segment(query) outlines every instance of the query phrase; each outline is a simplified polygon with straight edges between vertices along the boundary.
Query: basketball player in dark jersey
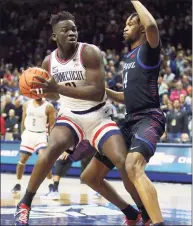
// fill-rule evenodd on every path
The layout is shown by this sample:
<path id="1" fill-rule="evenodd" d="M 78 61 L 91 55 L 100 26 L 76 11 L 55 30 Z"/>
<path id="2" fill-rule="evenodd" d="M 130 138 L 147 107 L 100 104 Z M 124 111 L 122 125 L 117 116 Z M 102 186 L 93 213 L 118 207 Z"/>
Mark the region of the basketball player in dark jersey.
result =
<path id="1" fill-rule="evenodd" d="M 126 161 L 126 168 L 129 178 L 134 185 L 154 225 L 164 225 L 163 220 L 158 202 L 157 193 L 152 183 L 146 175 L 144 169 L 149 160 L 154 154 L 157 143 L 164 132 L 165 124 L 165 118 L 163 113 L 160 109 L 160 105 L 158 91 L 158 86 L 157 82 L 160 68 L 160 40 L 158 28 L 155 20 L 145 7 L 138 0 L 130 0 L 138 14 L 133 14 L 127 19 L 124 31 L 124 38 L 129 44 L 131 48 L 131 52 L 126 57 L 123 72 L 123 86 L 124 90 L 121 94 L 107 89 L 107 96 L 116 102 L 125 103 L 127 114 L 125 118 L 125 121 L 121 129 L 129 150 Z"/>

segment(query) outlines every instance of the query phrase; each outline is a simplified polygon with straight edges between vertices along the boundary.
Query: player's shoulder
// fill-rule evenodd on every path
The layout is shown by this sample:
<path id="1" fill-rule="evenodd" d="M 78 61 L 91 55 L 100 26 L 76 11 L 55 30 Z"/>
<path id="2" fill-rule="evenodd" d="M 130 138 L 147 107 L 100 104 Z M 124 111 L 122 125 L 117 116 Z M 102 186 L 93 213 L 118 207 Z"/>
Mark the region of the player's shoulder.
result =
<path id="1" fill-rule="evenodd" d="M 81 54 L 83 62 L 84 62 L 84 66 L 88 65 L 86 64 L 90 65 L 94 63 L 98 64 L 97 62 L 101 61 L 102 57 L 102 54 L 100 49 L 96 46 L 92 44 L 85 43 L 84 46 L 84 47 Z"/>
<path id="2" fill-rule="evenodd" d="M 86 43 L 80 43 L 84 46 L 83 53 L 85 53 L 89 54 L 94 52 L 97 53 L 101 53 L 101 49 L 100 51 L 99 47 L 95 46 L 97 45 Z"/>

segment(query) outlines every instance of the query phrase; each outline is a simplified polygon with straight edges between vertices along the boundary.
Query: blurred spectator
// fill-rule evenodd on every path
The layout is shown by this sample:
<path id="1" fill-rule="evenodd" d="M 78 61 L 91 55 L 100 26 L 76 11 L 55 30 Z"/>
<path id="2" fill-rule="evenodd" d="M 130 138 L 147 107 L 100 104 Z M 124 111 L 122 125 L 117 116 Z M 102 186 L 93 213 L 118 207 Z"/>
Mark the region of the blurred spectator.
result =
<path id="1" fill-rule="evenodd" d="M 173 110 L 168 111 L 166 117 L 167 125 L 167 129 L 168 137 L 170 142 L 180 142 L 181 136 L 183 134 L 187 134 L 187 136 L 189 131 L 188 128 L 188 120 L 187 113 L 181 110 L 180 108 L 180 104 L 179 100 L 175 100 L 173 104 Z"/>
<path id="2" fill-rule="evenodd" d="M 168 105 L 171 104 L 171 100 L 170 102 L 169 98 L 167 94 L 163 94 L 165 95 L 162 95 L 161 108 L 164 112 L 167 112 L 168 110 Z"/>
<path id="3" fill-rule="evenodd" d="M 18 132 L 20 133 L 21 132 L 21 128 L 22 114 L 22 107 L 21 102 L 19 98 L 18 97 L 15 101 L 15 115 L 18 121 Z"/>
<path id="4" fill-rule="evenodd" d="M 14 138 L 13 134 L 17 132 L 18 132 L 18 121 L 15 115 L 15 110 L 11 109 L 9 110 L 9 114 L 8 119 L 7 117 L 5 124 L 6 132 L 5 136 L 7 137 L 4 139 L 9 140 L 13 140 Z"/>
<path id="5" fill-rule="evenodd" d="M 113 76 L 112 72 L 107 72 L 106 77 L 107 84 L 110 89 L 116 90 L 116 83 Z"/>
<path id="6" fill-rule="evenodd" d="M 181 81 L 178 81 L 176 84 L 176 89 L 175 89 L 171 92 L 170 99 L 171 101 L 178 100 L 179 100 L 180 94 L 183 94 L 185 97 L 187 94 L 186 90 L 183 89 L 183 85 Z"/>
<path id="7" fill-rule="evenodd" d="M 174 78 L 175 80 L 175 75 L 176 74 L 172 73 L 170 66 L 167 66 L 166 70 L 166 74 L 164 75 L 163 80 L 166 84 L 168 84 L 172 82 L 173 82 Z"/>
<path id="8" fill-rule="evenodd" d="M 187 89 L 187 88 L 190 84 L 191 82 L 189 77 L 187 73 L 185 71 L 182 77 L 183 88 L 186 89 Z"/>
<path id="9" fill-rule="evenodd" d="M 180 76 L 183 72 L 184 70 L 184 60 L 185 62 L 183 53 L 179 53 L 176 59 L 176 64 L 180 72 Z"/>
<path id="10" fill-rule="evenodd" d="M 11 109 L 15 109 L 15 105 L 11 102 L 11 96 L 10 95 L 6 95 L 5 98 L 5 102 L 4 113 L 3 111 L 5 119 L 9 118 L 8 117 L 9 112 Z"/>
<path id="11" fill-rule="evenodd" d="M 187 91 L 188 94 L 185 99 L 185 103 L 192 106 L 192 86 L 188 86 Z"/>
<path id="12" fill-rule="evenodd" d="M 168 85 L 163 81 L 163 77 L 161 76 L 159 76 L 158 81 L 158 85 L 159 91 L 158 89 L 160 97 L 162 97 L 163 94 L 167 94 L 168 92 Z"/>
<path id="13" fill-rule="evenodd" d="M 5 138 L 5 131 L 6 133 L 5 125 L 5 121 L 3 117 L 2 116 L 1 114 L 0 118 L 1 132 L 1 140 L 4 140 Z"/>

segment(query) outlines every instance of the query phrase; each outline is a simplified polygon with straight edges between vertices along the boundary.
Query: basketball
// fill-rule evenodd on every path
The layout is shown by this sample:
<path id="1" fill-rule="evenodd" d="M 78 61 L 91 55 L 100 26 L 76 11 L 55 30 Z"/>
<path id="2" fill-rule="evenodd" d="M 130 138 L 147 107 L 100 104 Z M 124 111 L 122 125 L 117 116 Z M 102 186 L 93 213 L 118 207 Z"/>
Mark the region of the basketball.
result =
<path id="1" fill-rule="evenodd" d="M 35 76 L 40 76 L 46 79 L 49 79 L 49 76 L 47 71 L 43 69 L 36 67 L 31 67 L 33 68 L 29 68 L 24 71 L 23 72 L 20 77 L 19 80 L 19 86 L 21 94 L 28 97 L 33 99 L 37 99 L 41 98 L 45 96 L 45 94 L 40 94 L 32 93 L 30 90 L 30 89 L 43 88 L 39 85 L 31 83 L 34 82 L 40 82 L 39 80 L 34 77 Z"/>

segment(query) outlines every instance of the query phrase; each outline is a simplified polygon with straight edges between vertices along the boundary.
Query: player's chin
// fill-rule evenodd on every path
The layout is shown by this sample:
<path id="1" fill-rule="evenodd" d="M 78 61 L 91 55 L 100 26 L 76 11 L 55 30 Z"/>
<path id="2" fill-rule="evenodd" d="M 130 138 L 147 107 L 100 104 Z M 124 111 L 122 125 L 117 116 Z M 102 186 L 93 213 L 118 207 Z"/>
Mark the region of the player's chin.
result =
<path id="1" fill-rule="evenodd" d="M 129 39 L 129 35 L 127 34 L 123 34 L 123 37 L 125 41 L 128 41 Z"/>

